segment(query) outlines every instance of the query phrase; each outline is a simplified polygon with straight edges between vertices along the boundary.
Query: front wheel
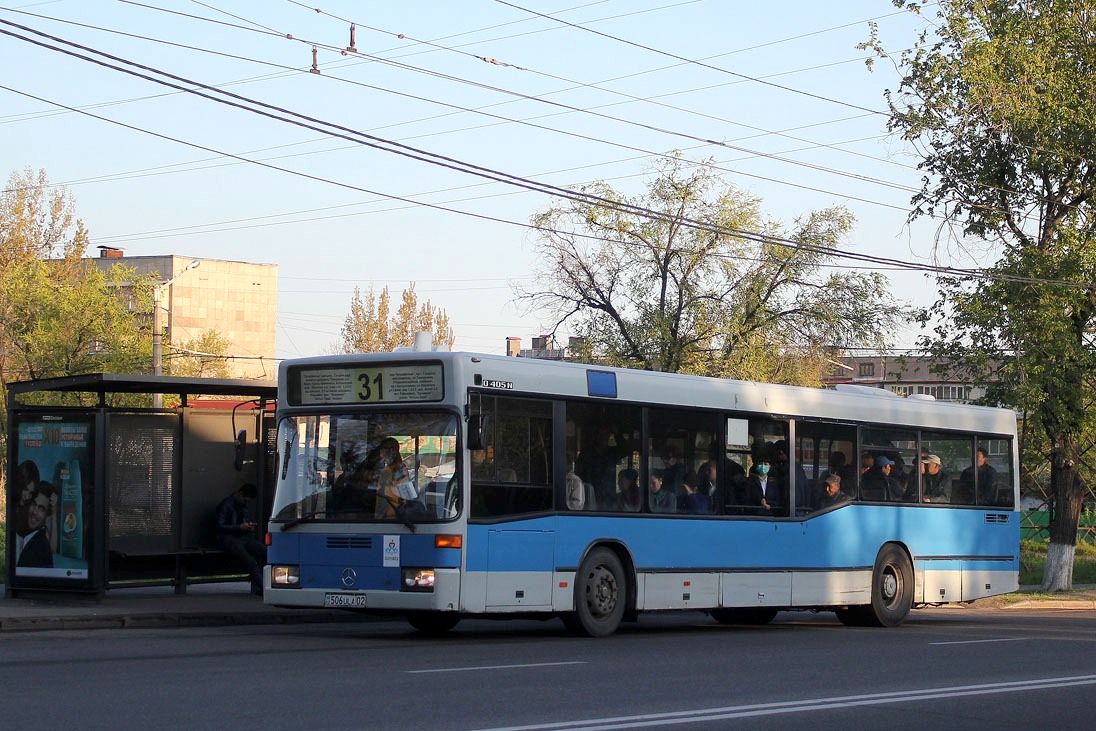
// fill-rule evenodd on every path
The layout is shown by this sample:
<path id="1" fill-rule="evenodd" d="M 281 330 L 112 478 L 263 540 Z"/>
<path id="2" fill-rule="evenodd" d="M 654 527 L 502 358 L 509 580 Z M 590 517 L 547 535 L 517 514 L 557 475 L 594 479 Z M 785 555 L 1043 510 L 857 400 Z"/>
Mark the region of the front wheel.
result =
<path id="1" fill-rule="evenodd" d="M 592 637 L 608 636 L 617 630 L 625 612 L 628 586 L 623 567 L 617 555 L 609 549 L 597 548 L 588 555 L 581 565 L 575 581 L 575 612 L 564 617 L 565 625 L 575 634 Z"/>
<path id="2" fill-rule="evenodd" d="M 460 620 L 460 616 L 452 612 L 415 612 L 407 616 L 407 620 L 413 628 L 424 634 L 434 636 L 444 635 L 456 626 Z"/>

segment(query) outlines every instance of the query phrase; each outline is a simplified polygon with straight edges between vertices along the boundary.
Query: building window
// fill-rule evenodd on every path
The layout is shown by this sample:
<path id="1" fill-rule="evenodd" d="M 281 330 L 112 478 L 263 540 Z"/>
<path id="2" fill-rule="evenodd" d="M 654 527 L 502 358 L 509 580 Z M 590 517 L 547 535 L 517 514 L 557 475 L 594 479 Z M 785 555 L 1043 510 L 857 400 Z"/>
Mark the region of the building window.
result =
<path id="1" fill-rule="evenodd" d="M 875 363 L 871 362 L 867 363 L 860 363 L 859 366 L 858 373 L 860 377 L 875 377 Z"/>

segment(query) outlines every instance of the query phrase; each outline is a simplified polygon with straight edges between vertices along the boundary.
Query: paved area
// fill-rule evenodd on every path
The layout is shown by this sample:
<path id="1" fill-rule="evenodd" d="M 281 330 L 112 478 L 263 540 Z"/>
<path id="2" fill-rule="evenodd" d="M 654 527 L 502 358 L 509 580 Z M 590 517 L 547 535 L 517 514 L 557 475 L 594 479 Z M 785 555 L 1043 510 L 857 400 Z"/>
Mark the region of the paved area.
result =
<path id="1" fill-rule="evenodd" d="M 200 584 L 188 587 L 186 594 L 176 595 L 172 587 L 156 587 L 112 589 L 99 599 L 85 596 L 56 594 L 46 595 L 31 594 L 13 598 L 6 595 L 4 586 L 0 584 L 0 631 L 18 631 L 139 627 L 216 626 L 233 625 L 318 622 L 360 622 L 366 616 L 347 612 L 311 610 L 281 609 L 265 605 L 260 597 L 251 594 L 247 582 L 236 583 Z"/>
<path id="2" fill-rule="evenodd" d="M 369 616 L 337 611 L 283 609 L 266 606 L 260 597 L 251 595 L 247 582 L 191 585 L 184 595 L 177 595 L 171 587 L 157 587 L 112 589 L 99 599 L 74 595 L 7 597 L 4 586 L 0 584 L 0 631 L 23 631 L 73 629 L 215 626 L 259 624 L 369 621 Z M 994 606 L 1002 609 L 1073 609 L 1096 610 L 1096 586 L 1085 586 L 1060 597 L 1040 597 L 1006 602 L 1000 598 L 979 601 L 974 606 Z M 1021 587 L 1021 592 L 1033 591 L 1038 587 Z"/>

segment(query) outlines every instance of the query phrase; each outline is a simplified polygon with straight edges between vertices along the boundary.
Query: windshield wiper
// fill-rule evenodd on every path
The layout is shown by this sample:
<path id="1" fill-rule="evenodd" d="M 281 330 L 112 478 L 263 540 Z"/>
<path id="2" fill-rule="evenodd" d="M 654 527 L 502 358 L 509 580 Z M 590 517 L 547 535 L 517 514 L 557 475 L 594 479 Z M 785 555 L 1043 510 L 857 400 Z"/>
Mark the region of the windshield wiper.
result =
<path id="1" fill-rule="evenodd" d="M 413 533 L 417 530 L 408 513 L 408 506 L 411 504 L 403 499 L 395 500 L 384 494 L 379 489 L 376 496 L 386 501 L 393 509 L 397 518 Z"/>
<path id="2" fill-rule="evenodd" d="M 300 516 L 289 520 L 282 524 L 281 531 L 285 532 L 301 523 L 314 521 L 319 516 L 326 514 L 326 511 L 312 511 Z"/>

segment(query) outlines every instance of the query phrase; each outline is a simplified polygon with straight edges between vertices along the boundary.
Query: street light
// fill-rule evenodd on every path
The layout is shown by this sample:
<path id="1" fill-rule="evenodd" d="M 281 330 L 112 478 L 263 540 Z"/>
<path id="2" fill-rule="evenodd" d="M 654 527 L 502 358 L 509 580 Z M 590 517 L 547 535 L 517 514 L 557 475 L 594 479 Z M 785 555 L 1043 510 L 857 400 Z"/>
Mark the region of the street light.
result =
<path id="1" fill-rule="evenodd" d="M 153 289 L 154 308 L 153 315 L 153 350 L 152 354 L 153 364 L 153 376 L 162 376 L 162 320 L 161 293 L 162 289 L 168 287 L 188 271 L 197 268 L 202 260 L 194 259 L 178 274 L 155 285 Z M 162 394 L 156 392 L 153 396 L 153 408 L 162 408 Z"/>

